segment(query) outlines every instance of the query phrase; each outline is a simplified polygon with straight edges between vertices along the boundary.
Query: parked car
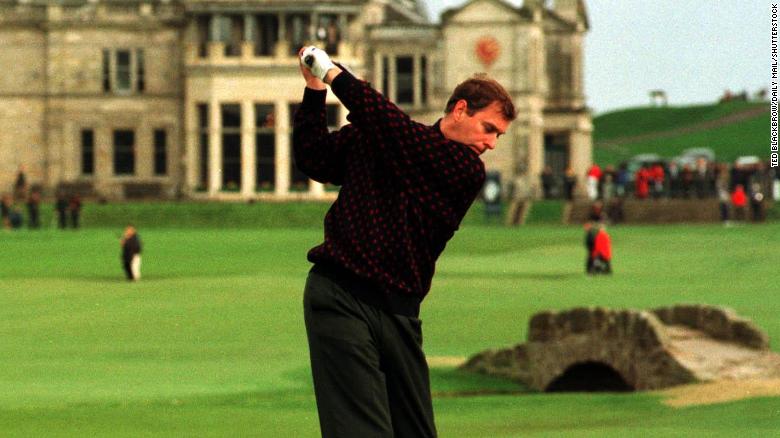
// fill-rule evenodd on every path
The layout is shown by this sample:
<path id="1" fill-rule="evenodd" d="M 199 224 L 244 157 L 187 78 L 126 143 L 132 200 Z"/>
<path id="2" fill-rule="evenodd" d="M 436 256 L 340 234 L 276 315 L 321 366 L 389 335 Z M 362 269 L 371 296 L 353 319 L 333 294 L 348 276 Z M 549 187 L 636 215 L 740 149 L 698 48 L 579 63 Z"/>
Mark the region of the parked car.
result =
<path id="1" fill-rule="evenodd" d="M 713 150 L 709 148 L 690 148 L 684 150 L 680 155 L 675 157 L 671 160 L 681 169 L 686 165 L 691 168 L 695 167 L 697 162 L 701 159 L 704 159 L 707 164 L 711 163 L 715 161 L 715 154 Z"/>
<path id="2" fill-rule="evenodd" d="M 734 164 L 736 167 L 747 168 L 751 168 L 756 167 L 760 164 L 761 160 L 758 156 L 740 156 L 735 160 Z"/>
<path id="3" fill-rule="evenodd" d="M 685 149 L 680 156 L 699 158 L 703 158 L 710 162 L 715 161 L 715 152 L 711 148 L 700 147 L 696 148 L 691 148 Z"/>

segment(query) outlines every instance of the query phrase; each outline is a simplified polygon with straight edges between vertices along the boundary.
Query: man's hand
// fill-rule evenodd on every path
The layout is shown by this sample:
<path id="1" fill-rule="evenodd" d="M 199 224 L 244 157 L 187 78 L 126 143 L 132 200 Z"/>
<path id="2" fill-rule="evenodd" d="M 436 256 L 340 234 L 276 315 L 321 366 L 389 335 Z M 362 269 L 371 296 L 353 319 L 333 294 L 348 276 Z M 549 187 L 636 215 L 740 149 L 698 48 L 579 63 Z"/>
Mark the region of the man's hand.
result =
<path id="1" fill-rule="evenodd" d="M 311 70 L 312 74 L 321 80 L 325 80 L 326 75 L 330 69 L 335 68 L 335 66 L 326 52 L 314 46 L 309 46 L 304 48 L 300 56 L 301 62 Z"/>
<path id="2" fill-rule="evenodd" d="M 306 80 L 306 86 L 318 90 L 325 90 L 323 83 L 330 84 L 342 70 L 330 60 L 330 58 L 326 52 L 311 45 L 307 47 L 303 47 L 298 52 L 298 56 L 300 60 L 301 73 Z"/>
<path id="3" fill-rule="evenodd" d="M 304 50 L 308 47 L 303 47 L 299 50 L 298 54 L 300 61 L 299 66 L 301 73 L 305 80 L 307 88 L 318 90 L 323 90 L 327 89 L 326 84 L 319 78 L 314 75 L 311 71 L 303 62 L 303 56 Z"/>

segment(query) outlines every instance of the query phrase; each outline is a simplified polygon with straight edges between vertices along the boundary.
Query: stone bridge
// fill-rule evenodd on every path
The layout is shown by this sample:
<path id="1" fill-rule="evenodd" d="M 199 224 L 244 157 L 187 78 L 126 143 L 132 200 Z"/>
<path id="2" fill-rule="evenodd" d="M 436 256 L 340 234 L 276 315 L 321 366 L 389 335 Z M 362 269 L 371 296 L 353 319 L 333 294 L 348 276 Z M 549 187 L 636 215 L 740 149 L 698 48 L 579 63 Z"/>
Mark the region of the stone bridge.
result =
<path id="1" fill-rule="evenodd" d="M 780 356 L 769 351 L 768 337 L 750 321 L 738 316 L 730 309 L 699 305 L 681 305 L 648 311 L 634 310 L 611 310 L 603 308 L 580 308 L 559 312 L 544 311 L 535 315 L 530 320 L 527 343 L 501 350 L 489 350 L 473 356 L 460 368 L 476 372 L 511 378 L 539 391 L 625 391 L 658 389 L 692 382 L 727 379 L 768 378 L 780 377 Z"/>

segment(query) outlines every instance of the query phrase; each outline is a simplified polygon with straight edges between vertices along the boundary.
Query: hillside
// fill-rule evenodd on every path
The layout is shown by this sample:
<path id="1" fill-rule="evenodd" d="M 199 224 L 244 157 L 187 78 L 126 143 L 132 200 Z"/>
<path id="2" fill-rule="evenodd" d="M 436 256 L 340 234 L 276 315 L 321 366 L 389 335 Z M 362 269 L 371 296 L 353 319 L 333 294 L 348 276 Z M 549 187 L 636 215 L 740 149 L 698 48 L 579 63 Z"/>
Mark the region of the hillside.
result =
<path id="1" fill-rule="evenodd" d="M 641 153 L 655 153 L 665 157 L 673 157 L 685 149 L 693 147 L 708 147 L 714 150 L 719 161 L 733 161 L 736 157 L 744 155 L 756 155 L 763 157 L 768 154 L 769 136 L 769 112 L 767 103 L 741 102 L 681 107 L 648 107 L 627 109 L 604 114 L 594 118 L 594 161 L 600 164 L 615 164 Z"/>

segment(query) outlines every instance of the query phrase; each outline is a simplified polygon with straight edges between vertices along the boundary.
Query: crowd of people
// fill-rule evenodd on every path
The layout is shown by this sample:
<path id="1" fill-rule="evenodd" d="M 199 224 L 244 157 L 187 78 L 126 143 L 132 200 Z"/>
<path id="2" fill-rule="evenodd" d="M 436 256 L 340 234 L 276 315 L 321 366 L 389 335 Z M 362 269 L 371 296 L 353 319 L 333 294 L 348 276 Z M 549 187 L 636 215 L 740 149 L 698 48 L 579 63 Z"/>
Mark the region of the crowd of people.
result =
<path id="1" fill-rule="evenodd" d="M 28 185 L 24 166 L 20 166 L 18 173 L 10 193 L 4 193 L 0 198 L 0 217 L 2 221 L 2 228 L 8 230 L 19 229 L 25 226 L 31 229 L 38 229 L 42 227 L 40 215 L 41 191 L 39 187 Z M 70 227 L 74 229 L 79 228 L 82 202 L 78 194 L 67 195 L 60 191 L 56 197 L 54 207 L 59 228 L 64 229 Z M 22 211 L 26 209 L 26 217 Z"/>
<path id="2" fill-rule="evenodd" d="M 681 165 L 674 161 L 645 163 L 632 172 L 626 162 L 616 168 L 610 164 L 604 167 L 594 164 L 589 168 L 585 177 L 585 193 L 593 206 L 589 220 L 598 221 L 605 217 L 614 222 L 621 222 L 623 201 L 629 197 L 642 200 L 665 198 L 696 199 L 715 198 L 719 199 L 721 219 L 725 222 L 732 220 L 745 220 L 764 221 L 766 201 L 776 196 L 774 186 L 778 185 L 776 170 L 761 162 L 744 165 L 715 162 L 700 158 L 693 162 Z M 569 167 L 563 176 L 555 177 L 549 166 L 540 174 L 544 198 L 564 197 L 569 200 L 575 199 L 576 174 Z"/>

